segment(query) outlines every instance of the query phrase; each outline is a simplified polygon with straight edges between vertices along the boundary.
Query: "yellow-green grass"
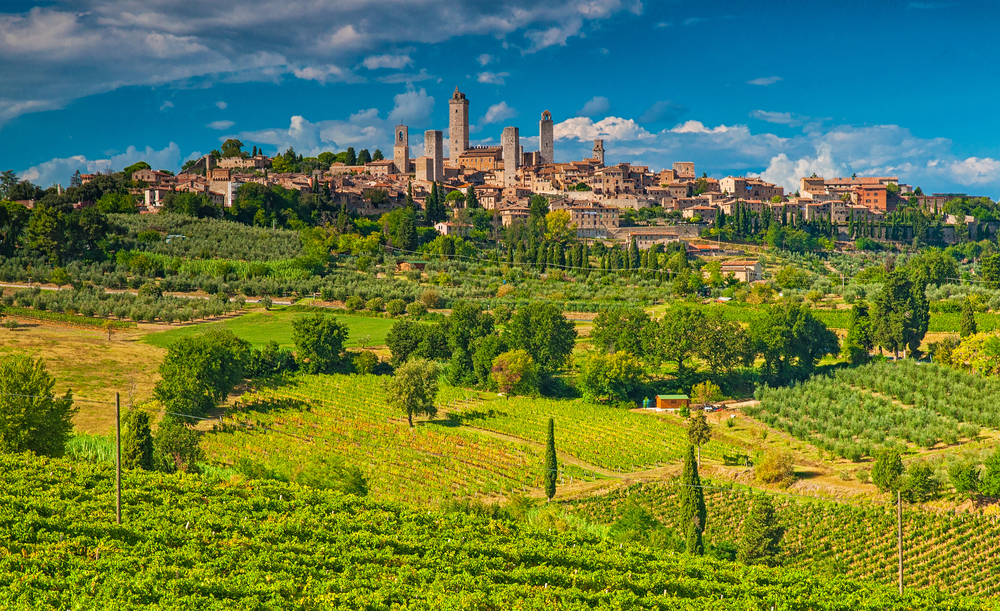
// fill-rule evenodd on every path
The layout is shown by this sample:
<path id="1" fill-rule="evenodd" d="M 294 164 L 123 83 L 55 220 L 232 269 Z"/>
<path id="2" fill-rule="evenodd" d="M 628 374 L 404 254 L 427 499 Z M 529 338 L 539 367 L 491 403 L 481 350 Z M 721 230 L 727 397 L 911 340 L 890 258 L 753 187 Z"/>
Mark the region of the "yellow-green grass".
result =
<path id="1" fill-rule="evenodd" d="M 143 340 L 150 345 L 165 348 L 178 339 L 203 333 L 211 329 L 224 328 L 257 347 L 263 346 L 270 341 L 276 341 L 281 347 L 290 348 L 294 345 L 292 337 L 293 321 L 301 317 L 313 316 L 315 313 L 283 309 L 277 309 L 269 311 L 256 311 L 223 321 L 181 326 L 165 331 L 149 334 Z M 349 332 L 347 347 L 376 346 L 385 344 L 385 338 L 395 321 L 387 318 L 352 316 L 335 312 L 329 313 L 347 327 Z"/>
<path id="2" fill-rule="evenodd" d="M 165 351 L 161 348 L 141 342 L 141 332 L 133 331 L 115 334 L 110 342 L 101 330 L 89 330 L 23 321 L 23 325 L 15 330 L 4 330 L 0 335 L 0 356 L 19 351 L 45 360 L 46 367 L 56 380 L 55 391 L 60 395 L 70 388 L 77 399 L 78 414 L 74 418 L 75 429 L 85 433 L 109 433 L 114 425 L 114 406 L 109 404 L 95 403 L 83 399 L 113 402 L 115 392 L 120 392 L 123 406 L 149 396 L 158 377 L 158 368 Z"/>

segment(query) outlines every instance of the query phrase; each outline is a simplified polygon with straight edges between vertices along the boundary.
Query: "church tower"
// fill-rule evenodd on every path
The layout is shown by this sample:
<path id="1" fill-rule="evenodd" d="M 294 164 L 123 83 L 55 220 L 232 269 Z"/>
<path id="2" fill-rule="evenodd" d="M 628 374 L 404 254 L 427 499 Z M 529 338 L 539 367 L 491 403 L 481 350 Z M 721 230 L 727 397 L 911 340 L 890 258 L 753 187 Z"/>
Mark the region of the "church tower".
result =
<path id="1" fill-rule="evenodd" d="M 541 164 L 549 164 L 554 163 L 554 126 L 551 114 L 547 109 L 542 113 L 539 128 L 539 137 L 540 141 L 539 145 L 540 161 Z"/>
<path id="2" fill-rule="evenodd" d="M 405 174 L 409 172 L 408 126 L 398 125 L 395 129 L 395 136 L 393 161 L 398 173 Z"/>

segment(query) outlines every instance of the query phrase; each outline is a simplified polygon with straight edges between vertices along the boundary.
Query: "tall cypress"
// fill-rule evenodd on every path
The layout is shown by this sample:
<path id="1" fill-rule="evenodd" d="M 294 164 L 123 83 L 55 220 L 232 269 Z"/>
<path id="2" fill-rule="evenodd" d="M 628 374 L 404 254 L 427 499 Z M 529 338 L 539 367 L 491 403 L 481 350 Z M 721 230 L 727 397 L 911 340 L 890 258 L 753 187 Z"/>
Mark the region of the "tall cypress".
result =
<path id="1" fill-rule="evenodd" d="M 554 433 L 554 419 L 550 418 L 548 422 L 545 461 L 544 465 L 545 475 L 545 493 L 548 501 L 554 497 L 556 490 L 556 484 L 558 472 L 558 466 L 555 446 Z"/>
<path id="2" fill-rule="evenodd" d="M 961 323 L 960 336 L 963 338 L 976 334 L 978 331 L 973 307 L 970 299 L 968 297 L 964 300 L 961 316 Z"/>
<path id="3" fill-rule="evenodd" d="M 122 453 L 122 466 L 127 469 L 144 469 L 149 470 L 153 469 L 153 438 L 151 432 L 149 415 L 145 412 L 137 410 L 127 410 L 122 419 L 122 437 L 121 441 Z"/>
<path id="4" fill-rule="evenodd" d="M 780 550 L 779 544 L 783 534 L 783 530 L 779 525 L 771 499 L 765 494 L 760 494 L 753 498 L 749 514 L 744 521 L 737 553 L 737 561 L 748 565 L 757 564 L 774 565 Z"/>
<path id="5" fill-rule="evenodd" d="M 686 553 L 697 555 L 703 555 L 704 551 L 702 537 L 706 525 L 707 513 L 703 491 L 701 487 L 695 455 L 694 446 L 689 444 L 685 459 L 681 481 L 681 487 L 679 493 L 681 505 L 681 523 L 686 540 Z"/>

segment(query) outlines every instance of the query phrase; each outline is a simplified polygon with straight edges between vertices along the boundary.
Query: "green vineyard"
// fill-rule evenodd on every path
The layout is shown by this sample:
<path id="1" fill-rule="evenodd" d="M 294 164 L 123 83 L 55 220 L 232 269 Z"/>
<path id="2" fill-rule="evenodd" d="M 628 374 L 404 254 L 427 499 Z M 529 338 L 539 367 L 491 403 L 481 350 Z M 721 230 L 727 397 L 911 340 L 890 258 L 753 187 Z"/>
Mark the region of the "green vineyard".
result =
<path id="1" fill-rule="evenodd" d="M 883 584 L 894 584 L 897 577 L 897 539 L 895 506 L 889 505 L 852 505 L 779 495 L 773 497 L 780 521 L 785 529 L 783 566 Z M 939 589 L 947 592 L 993 597 L 1000 592 L 1000 569 L 995 561 L 1000 555 L 1000 518 L 993 516 L 960 515 L 905 509 L 903 515 L 905 580 L 909 587 Z M 666 525 L 678 529 L 679 505 L 676 486 L 668 484 L 638 484 L 630 487 L 620 487 L 607 495 L 565 503 L 567 509 L 595 522 L 612 524 L 629 503 L 637 503 L 650 511 Z M 704 489 L 708 512 L 706 541 L 737 543 L 743 518 L 748 513 L 751 497 L 748 492 L 723 487 Z"/>
<path id="2" fill-rule="evenodd" d="M 561 609 L 752 610 L 937 610 L 970 611 L 992 608 L 987 602 L 912 590 L 901 596 L 888 587 L 850 581 L 842 577 L 818 577 L 800 570 L 747 567 L 571 533 L 538 530 L 524 524 L 459 513 L 442 513 L 275 482 L 221 481 L 183 474 L 125 472 L 122 525 L 114 521 L 114 473 L 112 468 L 15 454 L 0 457 L 0 579 L 0 607 L 7 609 L 335 609 L 484 611 Z"/>

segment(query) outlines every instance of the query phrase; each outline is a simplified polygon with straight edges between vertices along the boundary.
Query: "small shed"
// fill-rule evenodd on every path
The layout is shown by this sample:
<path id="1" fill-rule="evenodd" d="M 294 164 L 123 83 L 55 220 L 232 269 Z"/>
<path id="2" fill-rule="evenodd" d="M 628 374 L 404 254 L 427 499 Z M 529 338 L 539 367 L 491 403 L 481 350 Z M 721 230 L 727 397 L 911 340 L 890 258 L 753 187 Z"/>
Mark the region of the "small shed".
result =
<path id="1" fill-rule="evenodd" d="M 669 395 L 656 395 L 656 407 L 662 409 L 676 409 L 689 407 L 690 403 L 690 398 L 685 394 L 673 394 Z"/>
<path id="2" fill-rule="evenodd" d="M 397 265 L 401 271 L 422 270 L 427 266 L 427 262 L 422 260 L 404 260 Z"/>

